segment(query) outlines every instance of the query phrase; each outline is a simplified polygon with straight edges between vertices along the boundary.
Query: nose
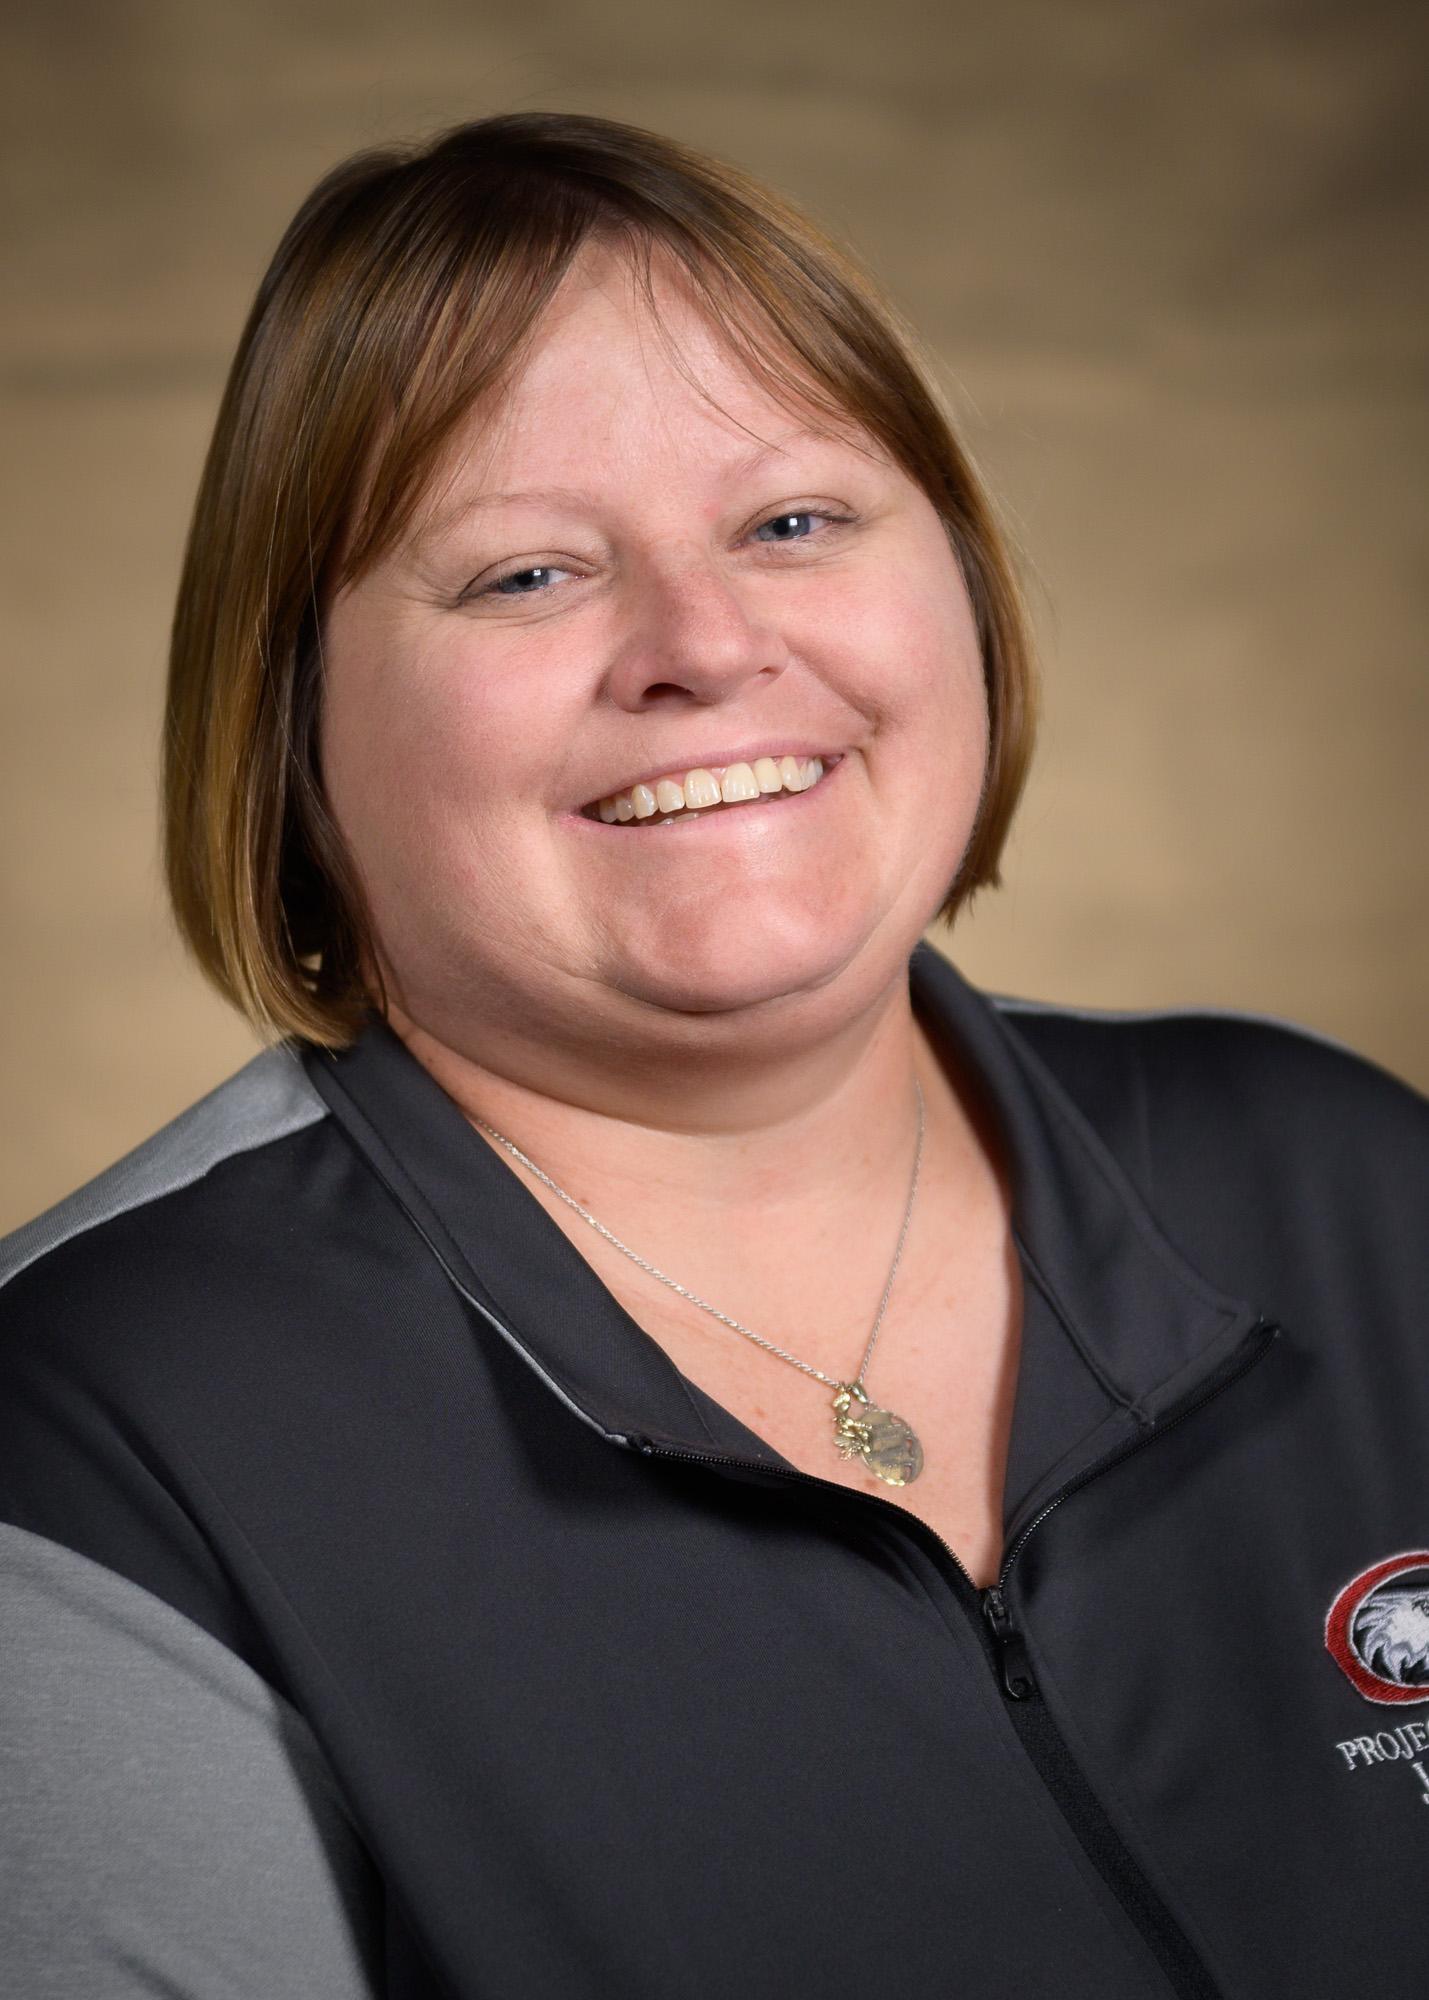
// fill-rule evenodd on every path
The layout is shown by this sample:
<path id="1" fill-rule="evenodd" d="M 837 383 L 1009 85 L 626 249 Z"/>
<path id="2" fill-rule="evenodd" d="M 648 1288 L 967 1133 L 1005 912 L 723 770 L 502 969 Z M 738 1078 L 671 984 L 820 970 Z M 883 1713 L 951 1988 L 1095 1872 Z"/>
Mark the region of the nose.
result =
<path id="1" fill-rule="evenodd" d="M 630 582 L 631 618 L 608 675 L 607 688 L 619 706 L 636 714 L 661 706 L 716 706 L 756 681 L 777 679 L 789 663 L 789 649 L 776 630 L 756 615 L 718 563 L 703 554 L 692 554 L 648 568 Z"/>

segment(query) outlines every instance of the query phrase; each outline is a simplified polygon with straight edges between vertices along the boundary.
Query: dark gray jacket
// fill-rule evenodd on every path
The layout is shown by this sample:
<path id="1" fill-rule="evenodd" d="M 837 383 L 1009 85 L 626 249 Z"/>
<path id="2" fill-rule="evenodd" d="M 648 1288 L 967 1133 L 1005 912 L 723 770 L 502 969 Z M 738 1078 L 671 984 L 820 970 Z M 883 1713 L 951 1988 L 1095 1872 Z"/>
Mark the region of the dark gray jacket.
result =
<path id="1" fill-rule="evenodd" d="M 1420 1990 L 1429 1946 L 1429 1106 L 1384 1074 L 1307 1035 L 1209 1015 L 1109 1018 L 986 1001 L 924 951 L 913 971 L 920 1015 L 980 1076 L 1009 1148 L 1027 1307 L 999 1587 L 979 1594 L 934 1535 L 892 1502 L 799 1474 L 679 1375 L 447 1098 L 383 1028 L 340 1057 L 274 1052 L 93 1188 L 0 1250 L 0 1521 L 107 1571 L 191 1623 L 309 1729 L 375 1867 L 365 1908 L 382 1921 L 380 1989 L 406 1995 L 839 2000 L 890 1991 L 999 2000 L 1394 1995 Z"/>

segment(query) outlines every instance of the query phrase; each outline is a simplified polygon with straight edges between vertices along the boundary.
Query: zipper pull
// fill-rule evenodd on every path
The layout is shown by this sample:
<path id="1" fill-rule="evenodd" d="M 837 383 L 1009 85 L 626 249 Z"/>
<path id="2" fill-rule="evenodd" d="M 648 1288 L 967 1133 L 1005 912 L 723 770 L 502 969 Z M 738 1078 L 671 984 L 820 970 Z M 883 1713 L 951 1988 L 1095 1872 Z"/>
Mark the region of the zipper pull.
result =
<path id="1" fill-rule="evenodd" d="M 1023 1702 L 1037 1692 L 1023 1636 L 1016 1628 L 1000 1588 L 992 1585 L 984 1593 L 982 1602 L 984 1616 L 992 1634 L 1005 1693 L 1012 1700 Z"/>

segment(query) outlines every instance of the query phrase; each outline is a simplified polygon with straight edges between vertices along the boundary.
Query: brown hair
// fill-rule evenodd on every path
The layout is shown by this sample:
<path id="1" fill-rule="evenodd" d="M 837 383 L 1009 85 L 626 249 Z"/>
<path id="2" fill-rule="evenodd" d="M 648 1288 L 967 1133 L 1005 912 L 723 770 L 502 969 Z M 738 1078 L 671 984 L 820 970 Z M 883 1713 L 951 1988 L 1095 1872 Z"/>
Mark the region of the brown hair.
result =
<path id="1" fill-rule="evenodd" d="M 196 502 L 173 625 L 164 755 L 166 871 L 179 927 L 206 974 L 261 1028 L 337 1047 L 352 1039 L 372 1003 L 365 981 L 367 922 L 359 885 L 325 801 L 317 754 L 322 678 L 318 624 L 325 598 L 391 547 L 411 519 L 444 447 L 479 397 L 502 382 L 583 243 L 619 237 L 637 259 L 668 256 L 766 384 L 868 434 L 926 493 L 944 520 L 978 619 L 992 738 L 979 818 L 947 910 L 996 877 L 998 859 L 1029 762 L 1036 700 L 1032 656 L 1014 573 L 987 498 L 900 326 L 869 280 L 799 212 L 735 171 L 656 135 L 594 118 L 534 113 L 465 124 L 424 147 L 363 152 L 328 174 L 296 215 L 261 285 L 230 374 Z"/>

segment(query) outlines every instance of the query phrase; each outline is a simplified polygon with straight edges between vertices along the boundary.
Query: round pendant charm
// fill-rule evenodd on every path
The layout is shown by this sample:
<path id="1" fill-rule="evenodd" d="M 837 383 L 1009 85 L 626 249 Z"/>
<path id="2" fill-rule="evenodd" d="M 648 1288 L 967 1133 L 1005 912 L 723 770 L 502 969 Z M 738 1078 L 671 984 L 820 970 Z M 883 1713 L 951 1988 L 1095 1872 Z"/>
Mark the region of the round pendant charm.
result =
<path id="1" fill-rule="evenodd" d="M 913 1430 L 901 1417 L 872 1403 L 860 1390 L 849 1387 L 840 1390 L 834 1401 L 836 1443 L 843 1457 L 861 1457 L 868 1471 L 883 1482 L 900 1487 L 914 1482 L 923 1468 L 924 1456 L 921 1444 Z M 852 1407 L 855 1396 L 859 1406 Z"/>
<path id="2" fill-rule="evenodd" d="M 861 1454 L 867 1467 L 876 1477 L 893 1486 L 903 1486 L 917 1479 L 923 1467 L 924 1457 L 920 1441 L 907 1423 L 895 1414 L 871 1405 L 862 1414 L 862 1427 L 869 1433 L 868 1440 L 862 1447 Z"/>

